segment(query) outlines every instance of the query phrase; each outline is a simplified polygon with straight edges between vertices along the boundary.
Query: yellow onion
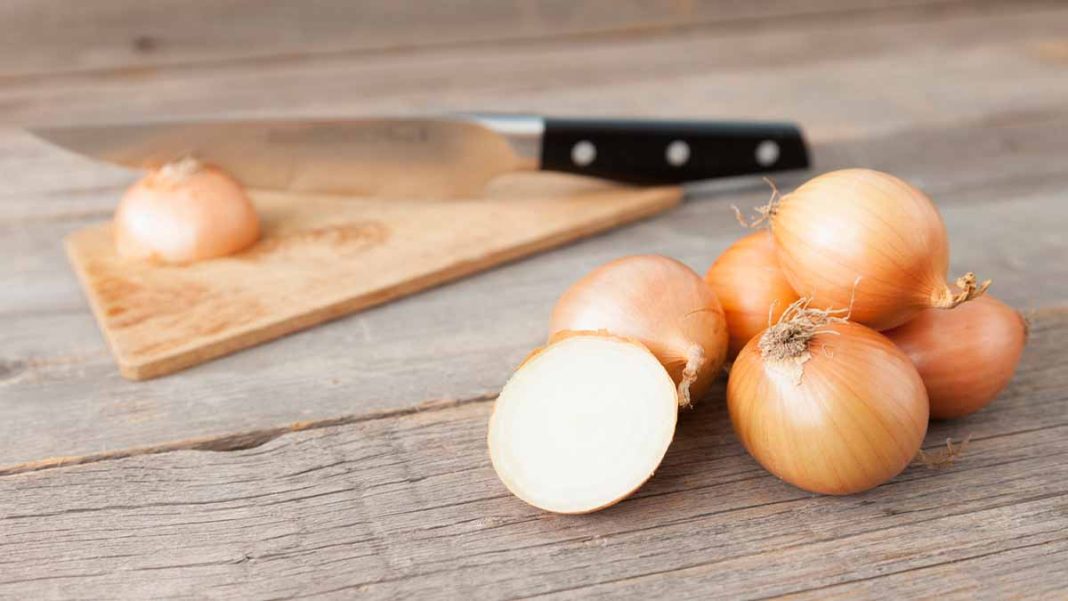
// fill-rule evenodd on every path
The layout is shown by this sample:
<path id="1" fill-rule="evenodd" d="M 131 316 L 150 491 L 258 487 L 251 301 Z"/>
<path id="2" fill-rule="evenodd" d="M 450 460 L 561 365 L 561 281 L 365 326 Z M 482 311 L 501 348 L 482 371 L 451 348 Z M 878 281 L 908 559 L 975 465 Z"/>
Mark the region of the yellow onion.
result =
<path id="1" fill-rule="evenodd" d="M 238 182 L 224 172 L 191 159 L 186 159 L 167 165 L 147 175 L 126 191 L 115 213 L 113 233 L 118 254 L 126 258 L 180 264 L 233 254 L 255 243 L 259 236 L 259 221 L 253 205 Z"/>
<path id="2" fill-rule="evenodd" d="M 733 363 L 727 387 L 728 406 L 734 429 L 748 451 L 772 474 L 805 490 L 827 494 L 849 494 L 871 489 L 897 475 L 918 453 L 925 435 L 928 421 L 928 401 L 922 380 L 908 357 L 885 336 L 867 327 L 829 316 L 825 311 L 811 310 L 799 302 L 785 312 L 781 321 L 748 343 Z"/>
<path id="3" fill-rule="evenodd" d="M 1027 323 L 1017 311 L 988 294 L 950 311 L 925 310 L 908 323 L 884 333 L 911 358 L 924 382 L 930 402 L 930 413 L 933 418 L 945 419 L 965 416 L 981 409 L 996 397 L 1012 378 L 1027 340 Z"/>
<path id="4" fill-rule="evenodd" d="M 769 231 L 761 230 L 750 234 L 735 242 L 720 255 L 706 273 L 705 279 L 715 293 L 723 308 L 729 332 L 729 357 L 735 357 L 749 340 L 777 321 L 787 307 L 798 300 L 798 296 L 784 276 L 778 264 L 774 240 Z"/>
<path id="5" fill-rule="evenodd" d="M 640 255 L 618 259 L 596 269 L 581 279 L 562 295 L 553 310 L 550 326 L 550 338 L 573 331 L 601 331 L 638 340 L 652 351 L 665 367 L 678 386 L 680 405 L 688 405 L 705 394 L 726 360 L 728 333 L 723 311 L 714 293 L 701 277 L 685 265 L 673 259 L 656 255 Z"/>
<path id="6" fill-rule="evenodd" d="M 953 291 L 946 283 L 949 255 L 946 231 L 937 209 L 922 191 L 891 175 L 867 169 L 849 169 L 831 172 L 812 179 L 767 209 L 783 274 L 801 297 L 811 298 L 814 307 L 843 307 L 852 304 L 851 319 L 881 331 L 900 325 L 926 308 L 948 309 L 982 294 L 989 282 L 977 283 L 971 273 L 958 280 L 959 290 Z"/>

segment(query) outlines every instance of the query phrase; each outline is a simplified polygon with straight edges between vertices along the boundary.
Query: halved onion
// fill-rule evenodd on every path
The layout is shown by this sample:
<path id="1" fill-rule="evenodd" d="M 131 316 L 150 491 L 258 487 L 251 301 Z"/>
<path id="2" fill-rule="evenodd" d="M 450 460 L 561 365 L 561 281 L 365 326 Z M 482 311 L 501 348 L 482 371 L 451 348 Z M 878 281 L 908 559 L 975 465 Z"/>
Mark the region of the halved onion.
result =
<path id="1" fill-rule="evenodd" d="M 586 513 L 612 505 L 638 489 L 656 470 L 673 438 L 678 410 L 676 387 L 664 367 L 646 347 L 635 341 L 597 333 L 579 333 L 565 336 L 532 354 L 515 372 L 499 395 L 489 424 L 488 443 L 492 463 L 500 479 L 512 493 L 533 506 L 559 513 Z"/>

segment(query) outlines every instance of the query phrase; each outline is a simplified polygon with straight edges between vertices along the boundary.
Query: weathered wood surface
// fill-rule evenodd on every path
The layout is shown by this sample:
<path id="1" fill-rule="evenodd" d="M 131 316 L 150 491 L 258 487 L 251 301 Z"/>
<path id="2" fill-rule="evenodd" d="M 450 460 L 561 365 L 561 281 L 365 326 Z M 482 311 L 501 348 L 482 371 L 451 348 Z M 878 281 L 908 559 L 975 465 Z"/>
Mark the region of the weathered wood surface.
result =
<path id="1" fill-rule="evenodd" d="M 1033 335 L 1014 383 L 990 407 L 966 419 L 933 424 L 925 446 L 939 448 L 947 437 L 971 436 L 971 443 L 955 465 L 935 470 L 915 465 L 887 484 L 865 494 L 836 498 L 807 494 L 772 477 L 750 458 L 732 435 L 720 384 L 702 406 L 682 417 L 676 439 L 660 471 L 635 496 L 606 511 L 587 516 L 557 516 L 533 509 L 507 493 L 488 464 L 484 438 L 491 402 L 481 401 L 281 435 L 255 448 L 230 452 L 178 451 L 0 477 L 0 545 L 4 546 L 0 596 L 7 598 L 83 597 L 260 599 L 328 595 L 368 598 L 593 598 L 752 599 L 792 593 L 804 598 L 906 597 L 1050 598 L 1068 591 L 1068 352 L 1068 309 L 1039 311 L 1034 320 Z"/>
<path id="2" fill-rule="evenodd" d="M 812 136 L 818 170 L 859 164 L 886 169 L 921 184 L 939 201 L 951 232 L 954 273 L 976 268 L 995 279 L 995 293 L 1024 310 L 1068 300 L 1064 199 L 1068 148 L 1061 133 L 1068 123 L 1068 61 L 1055 50 L 1068 26 L 1068 10 L 1028 6 L 1011 10 L 979 4 L 949 7 L 939 20 L 908 14 L 878 21 L 863 13 L 827 20 L 778 21 L 743 32 L 697 30 L 682 36 L 579 40 L 551 45 L 512 45 L 488 53 L 482 48 L 349 61 L 329 57 L 302 64 L 165 70 L 143 79 L 61 77 L 0 87 L 0 119 L 46 119 L 61 106 L 75 118 L 116 119 L 125 113 L 254 112 L 318 112 L 420 108 L 425 89 L 439 90 L 446 105 L 587 112 L 630 112 L 800 118 Z M 695 190 L 692 200 L 664 217 L 214 362 L 181 375 L 140 386 L 121 381 L 58 243 L 65 234 L 107 217 L 130 174 L 62 154 L 19 133 L 0 134 L 0 253 L 0 302 L 0 467 L 61 456 L 109 452 L 191 438 L 402 408 L 437 399 L 480 397 L 495 392 L 518 360 L 541 339 L 551 302 L 571 281 L 596 264 L 630 251 L 673 254 L 701 271 L 739 232 L 728 205 L 755 206 L 767 197 L 762 182 L 737 182 Z M 875 72 L 888 77 L 882 93 L 872 93 Z M 785 190 L 801 180 L 795 176 L 778 179 Z M 443 90 L 441 72 L 457 81 Z M 565 60 L 578 50 L 584 61 Z"/>
<path id="3" fill-rule="evenodd" d="M 741 232 L 728 205 L 753 206 L 767 199 L 767 186 L 757 182 L 740 189 L 712 190 L 660 218 L 302 333 L 192 369 L 179 376 L 139 384 L 121 380 L 57 242 L 71 224 L 49 220 L 10 227 L 0 239 L 0 252 L 25 257 L 8 276 L 4 344 L 5 372 L 0 380 L 5 421 L 0 423 L 0 467 L 50 457 L 101 452 L 316 419 L 401 408 L 432 399 L 476 397 L 496 392 L 518 360 L 542 340 L 552 302 L 571 282 L 593 266 L 624 253 L 668 252 L 702 271 Z M 1068 148 L 1057 148 L 1057 121 L 1025 126 L 919 134 L 816 147 L 825 164 L 868 164 L 919 180 L 939 200 L 951 235 L 953 273 L 974 269 L 995 280 L 993 292 L 1025 311 L 1068 298 L 1068 250 L 1068 214 L 1063 210 Z M 941 164 L 951 176 L 941 180 L 934 165 Z M 1008 174 L 997 167 L 999 161 L 1014 165 Z M 985 145 L 998 150 L 986 154 L 978 149 Z"/>
<path id="4" fill-rule="evenodd" d="M 716 598 L 1064 598 L 1068 593 L 1068 462 L 1068 309 L 1068 289 L 1068 141 L 1068 8 L 1063 3 L 918 0 L 705 2 L 580 2 L 450 3 L 450 26 L 432 27 L 441 3 L 332 2 L 292 3 L 270 0 L 237 20 L 246 0 L 197 3 L 211 27 L 163 2 L 13 0 L 0 7 L 0 232 L 0 468 L 0 598 L 352 598 Z M 596 264 L 625 253 L 661 251 L 702 270 L 740 232 L 728 207 L 762 204 L 768 188 L 755 181 L 722 182 L 692 190 L 690 201 L 666 215 L 146 384 L 124 382 L 114 368 L 60 246 L 63 235 L 107 217 L 132 174 L 52 150 L 9 126 L 30 123 L 212 115 L 407 113 L 430 109 L 795 119 L 807 127 L 819 171 L 858 164 L 892 171 L 923 186 L 937 199 L 951 233 L 953 273 L 974 269 L 995 280 L 994 293 L 1036 317 L 1035 335 L 1017 379 L 994 405 L 969 419 L 932 425 L 926 446 L 973 435 L 963 461 L 941 472 L 915 467 L 871 493 L 841 499 L 808 495 L 770 477 L 734 442 L 719 392 L 684 419 L 665 466 L 634 498 L 596 516 L 566 517 L 538 513 L 507 494 L 494 477 L 484 451 L 485 425 L 493 396 L 516 363 L 541 340 L 551 303 L 569 283 Z M 407 22 L 369 27 L 383 11 L 427 9 Z M 493 4 L 485 20 L 456 18 Z M 802 181 L 800 175 L 776 179 L 784 190 Z"/>

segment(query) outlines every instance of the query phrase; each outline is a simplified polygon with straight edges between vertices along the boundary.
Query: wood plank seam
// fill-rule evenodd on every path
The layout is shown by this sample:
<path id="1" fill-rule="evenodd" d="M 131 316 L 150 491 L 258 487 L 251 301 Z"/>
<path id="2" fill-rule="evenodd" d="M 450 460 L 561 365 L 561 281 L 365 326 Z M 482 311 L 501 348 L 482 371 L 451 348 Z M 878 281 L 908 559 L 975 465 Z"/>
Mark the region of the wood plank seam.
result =
<path id="1" fill-rule="evenodd" d="M 1052 545 L 1062 542 L 1068 541 L 1068 537 L 1014 546 L 966 557 L 950 559 L 943 562 L 909 568 L 868 577 L 847 580 L 814 588 L 796 590 L 786 595 L 801 595 L 850 585 L 862 582 L 869 582 L 904 574 L 919 572 L 949 565 L 969 562 L 985 558 L 1026 549 Z M 764 601 L 768 599 L 782 598 L 781 594 L 761 598 L 755 601 Z"/>
<path id="2" fill-rule="evenodd" d="M 82 455 L 49 458 L 0 466 L 0 477 L 30 472 L 119 459 L 142 455 L 152 455 L 187 450 L 225 452 L 252 449 L 290 433 L 354 424 L 406 416 L 422 412 L 448 409 L 470 404 L 490 402 L 496 399 L 496 392 L 462 399 L 441 399 L 429 401 L 409 407 L 362 414 L 350 414 L 327 419 L 298 422 L 276 427 L 233 433 L 186 439 L 162 444 Z M 973 443 L 985 440 L 1030 433 L 1060 427 L 1067 424 L 1053 424 L 1018 432 L 1000 433 L 971 439 Z M 1068 313 L 1068 305 L 1035 310 L 1035 315 L 1056 315 Z M 922 448 L 926 451 L 944 448 L 944 441 L 930 443 Z M 645 496 L 639 491 L 634 497 L 671 495 L 675 491 L 663 491 Z"/>
<path id="3" fill-rule="evenodd" d="M 201 562 L 197 562 L 196 565 L 204 564 L 210 566 L 229 564 L 240 562 L 251 561 L 248 556 L 252 555 L 253 560 L 254 559 L 262 556 L 252 552 L 244 550 L 240 556 L 233 559 L 229 559 L 221 561 Z M 430 572 L 439 570 L 433 570 L 429 571 L 421 571 L 416 574 L 404 574 L 400 579 L 392 578 L 381 578 L 375 579 L 375 582 L 392 582 L 400 580 L 410 580 L 414 578 L 425 578 Z M 1034 493 L 1023 497 L 1017 500 L 1017 503 L 997 503 L 995 507 L 985 506 L 976 511 L 991 510 L 996 511 L 996 507 L 1002 507 L 1010 506 L 1021 503 L 1033 502 L 1033 500 L 1036 496 Z M 176 563 L 169 563 L 165 565 L 140 568 L 130 568 L 133 569 L 139 569 L 154 570 L 159 569 L 182 568 L 192 566 L 192 563 L 184 562 L 178 562 Z M 314 545 L 316 546 L 300 547 L 291 552 L 287 551 L 282 555 L 297 556 L 293 554 L 302 554 L 318 548 L 322 548 L 322 545 Z M 980 549 L 970 549 L 966 547 L 961 547 L 958 541 L 957 546 L 958 552 L 962 551 L 968 553 L 972 556 L 978 555 L 975 551 Z M 921 552 L 920 557 L 919 557 L 913 561 L 925 561 L 930 562 L 933 556 L 927 552 Z M 90 472 L 82 471 L 81 473 L 83 477 L 93 478 L 95 474 L 101 473 L 106 470 L 98 470 Z M 945 472 L 933 474 L 927 479 L 930 479 L 938 480 L 947 476 Z M 235 497 L 227 496 L 226 498 L 220 499 L 215 499 L 210 502 L 214 503 L 227 503 Z M 1042 457 L 1041 453 L 1039 454 L 1030 454 L 1025 460 L 1033 462 Z M 146 469 L 147 465 L 143 462 L 142 463 L 131 466 L 134 471 Z M 350 585 L 358 588 L 373 586 L 366 581 Z M 477 411 L 467 411 L 466 413 L 468 417 L 473 417 L 481 414 L 481 408 Z M 576 539 L 581 544 L 585 544 L 581 541 L 593 540 L 588 535 Z M 467 499 L 469 500 L 459 503 L 462 504 L 468 504 L 481 501 L 479 499 Z M 817 502 L 819 501 L 811 496 L 808 496 L 801 501 Z M 337 494 L 347 492 L 344 488 L 343 490 L 333 490 L 329 491 L 329 494 Z M 43 479 L 33 479 L 28 482 L 38 482 L 44 484 L 49 480 Z M 964 512 L 956 511 L 957 514 L 963 515 L 971 513 L 975 513 L 976 510 Z M 388 512 L 384 514 L 378 514 L 380 519 L 389 515 L 393 515 L 393 512 Z M 28 520 L 35 516 L 40 518 L 40 514 L 26 514 Z M 1061 491 L 1056 495 L 1051 495 L 1051 498 L 1062 496 L 1067 491 Z M 947 517 L 945 514 L 938 514 L 934 519 L 943 519 Z M 300 494 L 295 500 L 299 500 L 307 497 L 307 494 Z M 564 541 L 557 540 L 550 543 L 551 544 L 559 544 Z M 1042 532 L 1028 534 L 1031 536 L 1041 535 Z M 420 499 L 420 503 L 425 504 L 426 501 L 431 499 Z M 101 559 L 106 560 L 112 556 L 104 555 Z M 1057 541 L 1048 541 L 1044 544 L 1055 544 Z M 404 431 L 409 432 L 415 430 L 405 427 Z M 423 427 L 422 425 L 415 425 L 416 430 Z M 988 464 L 983 467 L 989 470 L 991 466 Z M 278 452 L 281 447 L 276 447 L 274 452 Z M 60 578 L 66 577 L 60 574 L 55 575 Z M 387 433 L 385 438 L 391 438 L 391 435 Z M 272 505 L 278 502 L 272 499 L 271 503 Z M 428 507 L 424 507 L 423 510 L 428 510 L 433 508 Z M 932 567 L 932 564 L 928 563 L 927 562 L 926 567 Z M 1017 402 L 1016 407 L 1021 407 L 1021 403 Z M 996 495 L 988 498 L 996 498 L 1001 495 Z M 302 488 L 296 490 L 306 490 L 307 486 Z M 382 509 L 388 509 L 388 506 L 383 506 Z M 71 474 L 78 474 L 78 471 L 75 471 Z M 365 456 L 361 455 L 357 460 L 358 460 Z M 183 461 L 190 461 L 188 457 Z M 124 499 L 120 495 L 117 499 Z M 426 563 L 422 561 L 421 565 L 426 565 Z M 1014 446 L 1008 445 L 1012 448 L 1018 448 Z M 895 498 L 892 494 L 889 498 Z M 622 533 L 628 533 L 625 529 Z M 618 524 L 621 526 L 625 526 L 625 524 Z M 587 518 L 587 523 L 592 523 L 588 520 Z M 295 451 L 299 454 L 301 451 Z M 848 574 L 843 574 L 844 576 L 848 576 Z M 25 578 L 17 580 L 26 580 Z M 265 554 L 269 555 L 270 551 Z M 486 466 L 482 466 L 484 470 Z M 403 469 L 400 473 L 404 473 Z M 769 475 L 767 479 L 771 479 Z M 506 497 L 508 495 L 500 495 Z M 715 543 L 714 539 L 711 543 Z M 467 556 L 469 560 L 471 556 Z M 1058 438 L 1054 437 L 1055 441 Z M 329 456 L 328 455 L 323 457 L 325 458 Z M 289 491 L 293 490 L 291 487 Z M 987 498 L 989 497 L 985 496 L 983 498 Z M 348 472 L 342 472 L 343 474 Z M 924 518 L 925 520 L 930 518 Z M 596 544 L 595 542 L 590 544 Z M 408 523 L 411 524 L 410 520 Z M 448 572 L 448 570 L 443 571 Z"/>
<path id="4" fill-rule="evenodd" d="M 448 409 L 474 403 L 492 402 L 498 397 L 495 393 L 463 399 L 430 401 L 411 407 L 364 414 L 351 414 L 328 419 L 293 423 L 278 427 L 187 439 L 157 445 L 118 450 L 78 456 L 55 457 L 4 466 L 0 466 L 0 477 L 45 470 L 121 459 L 143 455 L 151 455 L 181 451 L 233 452 L 256 448 L 287 434 L 325 428 L 345 426 L 365 422 L 402 417 L 416 413 Z M 1064 423 L 1019 431 L 972 438 L 972 443 L 1068 426 Z M 762 478 L 767 475 L 762 468 L 755 468 L 735 475 L 755 473 L 754 476 L 720 482 L 704 488 Z M 696 489 L 689 488 L 684 491 L 665 491 L 644 495 L 639 491 L 633 498 L 647 498 L 669 495 Z M 944 442 L 933 442 L 923 447 L 923 451 L 935 451 L 945 448 Z M 722 457 L 744 456 L 743 451 Z M 929 468 L 934 472 L 942 468 Z"/>
<path id="5" fill-rule="evenodd" d="M 0 467 L 0 477 L 24 473 L 120 459 L 143 455 L 152 455 L 186 450 L 220 452 L 240 451 L 256 448 L 284 435 L 291 433 L 401 417 L 428 411 L 435 411 L 495 400 L 496 393 L 461 399 L 441 399 L 428 401 L 410 407 L 360 414 L 351 414 L 328 419 L 293 423 L 272 428 L 186 439 L 162 444 L 74 456 L 54 457 L 8 465 Z"/>
<path id="6" fill-rule="evenodd" d="M 280 54 L 209 60 L 188 59 L 183 61 L 157 63 L 141 66 L 122 65 L 8 74 L 0 74 L 0 84 L 11 85 L 68 78 L 89 78 L 123 76 L 143 70 L 155 73 L 238 66 L 253 68 L 261 66 L 304 62 L 310 60 L 361 60 L 419 53 L 429 54 L 468 49 L 548 46 L 574 42 L 632 40 L 641 37 L 723 31 L 735 32 L 765 27 L 769 24 L 818 22 L 831 17 L 848 20 L 895 17 L 901 21 L 926 19 L 934 11 L 943 19 L 975 13 L 976 9 L 990 13 L 1007 5 L 997 0 L 918 0 L 905 4 L 825 8 L 767 15 L 742 15 L 731 18 L 699 21 L 681 19 L 673 23 L 622 26 L 611 29 L 556 33 L 545 35 L 533 34 L 510 37 L 422 43 L 418 44 L 363 48 L 311 50 L 305 53 L 284 52 Z M 1020 0 L 1012 4 L 1013 11 L 1058 6 L 1056 0 Z"/>
<path id="7" fill-rule="evenodd" d="M 694 570 L 704 569 L 717 564 L 730 562 L 749 557 L 759 557 L 767 553 L 761 552 L 746 555 L 730 556 L 710 562 L 704 562 L 630 576 L 618 579 L 602 581 L 587 585 L 557 589 L 535 595 L 527 598 L 532 599 L 548 597 L 562 593 L 638 580 Z M 955 517 L 1018 506 L 1050 499 L 1068 496 L 1068 491 L 1041 495 L 997 505 L 985 506 L 976 510 L 954 513 L 946 513 L 906 523 L 908 526 L 941 520 L 946 518 Z M 802 548 L 811 545 L 860 537 L 883 531 L 899 529 L 901 524 L 867 530 L 861 530 L 843 537 L 819 538 L 777 548 L 777 551 L 781 551 Z M 928 564 L 901 571 L 902 573 L 916 569 L 925 569 L 959 561 L 965 561 L 996 553 L 1015 550 L 1015 548 L 1008 548 L 993 552 Z M 888 572 L 877 576 L 856 580 L 858 581 L 891 576 L 900 572 Z M 791 594 L 819 590 L 827 587 L 816 587 L 812 589 L 803 589 L 787 592 Z M 1052 544 L 1061 540 L 1068 540 L 1067 538 L 1034 544 L 1034 546 Z M 780 597 L 780 593 L 769 597 L 762 597 L 757 599 L 770 599 Z M 805 496 L 802 500 L 809 500 L 812 496 Z M 1059 527 L 1049 532 L 1060 532 Z M 837 582 L 830 586 L 846 583 Z M 783 503 L 791 501 L 779 501 Z"/>

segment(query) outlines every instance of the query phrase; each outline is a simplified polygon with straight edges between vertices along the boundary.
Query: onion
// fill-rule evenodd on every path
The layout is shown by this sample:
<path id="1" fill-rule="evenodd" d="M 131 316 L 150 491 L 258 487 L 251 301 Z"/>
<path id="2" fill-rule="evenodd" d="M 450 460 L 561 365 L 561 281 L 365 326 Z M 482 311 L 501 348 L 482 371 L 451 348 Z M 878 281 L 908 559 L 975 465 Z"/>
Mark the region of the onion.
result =
<path id="1" fill-rule="evenodd" d="M 114 234 L 117 253 L 122 257 L 180 264 L 233 254 L 251 245 L 259 238 L 259 221 L 252 204 L 239 183 L 219 169 L 203 165 L 192 159 L 184 159 L 147 175 L 127 190 L 120 202 L 114 218 Z"/>
<path id="2" fill-rule="evenodd" d="M 749 340 L 777 321 L 781 315 L 798 297 L 780 270 L 773 237 L 767 230 L 752 233 L 738 240 L 724 251 L 708 270 L 705 279 L 715 293 L 723 308 L 729 333 L 729 357 L 735 357 Z"/>
<path id="3" fill-rule="evenodd" d="M 562 336 L 544 348 L 534 352 L 515 372 L 497 398 L 489 426 L 488 439 L 489 454 L 496 473 L 511 492 L 534 507 L 561 513 L 585 513 L 609 506 L 632 493 L 654 473 L 673 439 L 678 410 L 676 386 L 659 360 L 639 342 L 604 334 L 587 333 Z"/>
<path id="4" fill-rule="evenodd" d="M 777 203 L 773 202 L 765 210 L 777 245 L 781 268 L 788 281 L 801 296 L 811 298 L 815 307 L 843 307 L 849 302 L 856 288 L 851 319 L 879 330 L 889 329 L 905 322 L 925 308 L 951 308 L 982 294 L 990 282 L 979 284 L 971 273 L 957 281 L 959 291 L 953 292 L 946 283 L 949 256 L 946 231 L 938 211 L 926 195 L 906 182 L 887 174 L 865 169 L 849 169 L 824 174 L 809 181 Z"/>
<path id="5" fill-rule="evenodd" d="M 995 298 L 986 295 L 950 311 L 925 310 L 908 323 L 884 333 L 911 358 L 924 382 L 929 397 L 931 417 L 942 419 L 966 416 L 986 406 L 1010 381 L 1022 354 L 1027 337 L 1027 324 L 1018 312 Z"/>
<path id="6" fill-rule="evenodd" d="M 680 405 L 687 406 L 704 395 L 726 359 L 728 334 L 723 310 L 713 291 L 692 269 L 673 259 L 656 255 L 640 255 L 618 259 L 596 269 L 581 279 L 563 294 L 553 310 L 550 326 L 550 339 L 563 333 L 578 331 L 601 331 L 638 340 L 658 357 L 678 386 Z"/>
<path id="7" fill-rule="evenodd" d="M 733 363 L 727 387 L 728 408 L 735 430 L 745 447 L 763 466 L 778 477 L 808 491 L 829 494 L 849 494 L 873 488 L 901 472 L 918 453 L 928 424 L 928 401 L 921 378 L 907 356 L 886 337 L 869 328 L 807 307 L 802 300 L 787 309 L 781 321 L 747 344 Z"/>

